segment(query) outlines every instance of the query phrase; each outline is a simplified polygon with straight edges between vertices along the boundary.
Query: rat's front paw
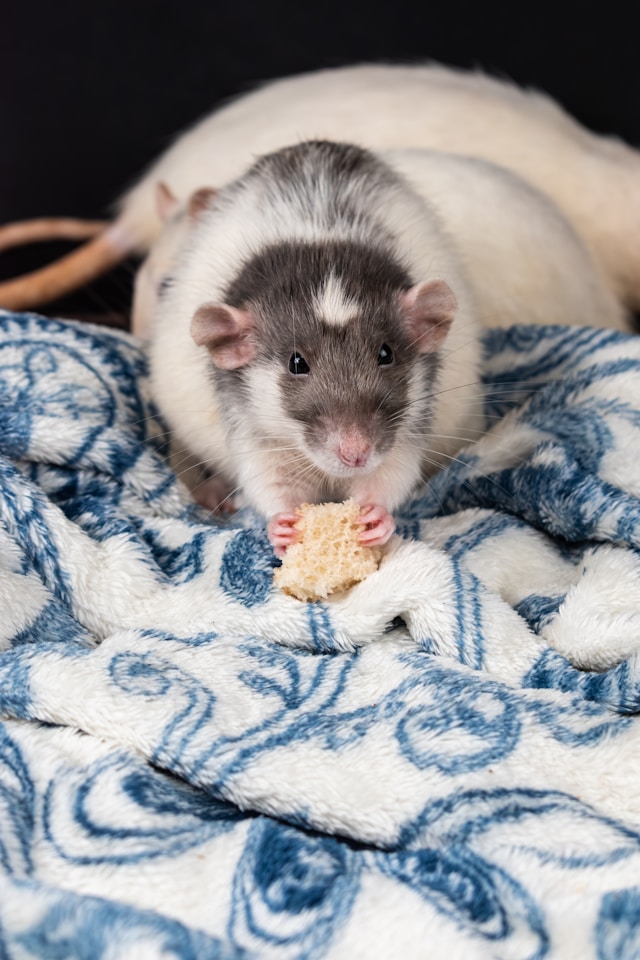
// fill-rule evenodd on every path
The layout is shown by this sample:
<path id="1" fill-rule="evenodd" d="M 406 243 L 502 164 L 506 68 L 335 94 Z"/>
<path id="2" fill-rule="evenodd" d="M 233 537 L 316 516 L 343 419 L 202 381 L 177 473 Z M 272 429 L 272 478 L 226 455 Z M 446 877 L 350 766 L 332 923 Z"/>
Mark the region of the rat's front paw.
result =
<path id="1" fill-rule="evenodd" d="M 366 504 L 361 509 L 361 513 L 357 521 L 358 525 L 363 525 L 365 528 L 359 537 L 359 542 L 367 546 L 383 545 L 389 540 L 395 529 L 395 522 L 392 516 L 383 506 L 374 504 Z"/>
<path id="2" fill-rule="evenodd" d="M 269 521 L 267 525 L 267 531 L 269 539 L 274 548 L 275 555 L 280 558 L 284 556 L 286 549 L 299 539 L 299 531 L 294 528 L 294 524 L 298 522 L 300 518 L 298 514 L 294 513 L 277 513 Z"/>

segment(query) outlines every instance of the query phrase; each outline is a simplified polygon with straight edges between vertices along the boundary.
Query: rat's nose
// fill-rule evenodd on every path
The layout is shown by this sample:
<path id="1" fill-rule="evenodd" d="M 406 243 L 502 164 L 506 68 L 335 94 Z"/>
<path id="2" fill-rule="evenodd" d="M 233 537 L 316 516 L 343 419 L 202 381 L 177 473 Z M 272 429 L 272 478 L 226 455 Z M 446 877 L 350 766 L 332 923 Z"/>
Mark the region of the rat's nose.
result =
<path id="1" fill-rule="evenodd" d="M 369 439 L 365 437 L 357 431 L 350 431 L 342 436 L 339 441 L 337 450 L 338 456 L 342 463 L 347 466 L 353 468 L 363 467 L 367 464 L 371 451 L 371 443 Z"/>

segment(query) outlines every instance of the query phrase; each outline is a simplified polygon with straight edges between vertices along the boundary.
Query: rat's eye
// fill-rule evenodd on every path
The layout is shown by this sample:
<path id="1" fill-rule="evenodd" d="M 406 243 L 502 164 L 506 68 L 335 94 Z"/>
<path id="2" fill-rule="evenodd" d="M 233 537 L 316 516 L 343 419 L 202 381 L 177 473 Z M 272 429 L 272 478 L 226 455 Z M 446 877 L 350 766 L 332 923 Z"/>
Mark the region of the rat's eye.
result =
<path id="1" fill-rule="evenodd" d="M 166 292 L 170 285 L 173 277 L 169 276 L 162 277 L 157 286 L 157 292 L 158 296 L 162 296 Z"/>
<path id="2" fill-rule="evenodd" d="M 290 372 L 295 375 L 304 375 L 310 372 L 309 366 L 304 358 L 298 352 L 294 352 L 289 359 L 288 367 Z"/>
<path id="3" fill-rule="evenodd" d="M 378 365 L 390 365 L 393 361 L 393 354 L 390 347 L 385 343 L 383 343 L 379 351 L 377 361 Z"/>

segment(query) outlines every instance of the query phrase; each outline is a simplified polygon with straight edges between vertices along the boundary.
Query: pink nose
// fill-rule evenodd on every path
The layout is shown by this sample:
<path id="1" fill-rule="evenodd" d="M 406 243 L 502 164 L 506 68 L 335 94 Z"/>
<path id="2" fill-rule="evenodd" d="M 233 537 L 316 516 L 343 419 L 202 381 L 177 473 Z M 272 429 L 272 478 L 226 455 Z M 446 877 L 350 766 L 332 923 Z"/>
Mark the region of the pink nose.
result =
<path id="1" fill-rule="evenodd" d="M 338 457 L 344 465 L 354 468 L 365 466 L 369 458 L 371 451 L 371 442 L 358 434 L 343 436 L 338 445 Z"/>

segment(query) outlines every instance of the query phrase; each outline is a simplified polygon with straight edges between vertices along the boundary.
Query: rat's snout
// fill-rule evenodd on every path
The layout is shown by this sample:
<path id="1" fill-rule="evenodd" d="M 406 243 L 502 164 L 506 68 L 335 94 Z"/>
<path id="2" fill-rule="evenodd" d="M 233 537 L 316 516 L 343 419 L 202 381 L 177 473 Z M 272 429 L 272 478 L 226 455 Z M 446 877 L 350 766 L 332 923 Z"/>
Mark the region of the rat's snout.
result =
<path id="1" fill-rule="evenodd" d="M 332 422 L 316 421 L 309 433 L 306 446 L 306 451 L 314 463 L 327 475 L 339 478 L 354 477 L 360 473 L 367 474 L 378 466 L 380 460 L 376 435 L 364 424 L 356 424 L 333 417 Z"/>
<path id="2" fill-rule="evenodd" d="M 351 429 L 340 434 L 337 439 L 336 452 L 341 462 L 346 466 L 352 468 L 360 468 L 366 466 L 372 449 L 371 440 L 356 429 Z"/>

